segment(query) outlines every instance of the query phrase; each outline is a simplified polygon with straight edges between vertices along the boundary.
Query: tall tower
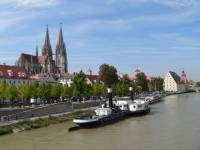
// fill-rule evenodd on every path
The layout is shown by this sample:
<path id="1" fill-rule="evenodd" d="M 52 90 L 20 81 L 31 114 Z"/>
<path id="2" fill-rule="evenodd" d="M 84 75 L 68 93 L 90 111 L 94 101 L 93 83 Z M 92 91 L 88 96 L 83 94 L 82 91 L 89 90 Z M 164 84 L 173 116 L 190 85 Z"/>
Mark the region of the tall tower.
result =
<path id="1" fill-rule="evenodd" d="M 62 25 L 60 28 L 60 29 L 58 42 L 56 48 L 56 66 L 58 70 L 59 73 L 68 73 L 68 67 L 67 54 L 65 45 L 63 37 Z"/>
<path id="2" fill-rule="evenodd" d="M 43 46 L 42 52 L 42 56 L 48 56 L 52 61 L 52 50 L 50 40 L 48 28 L 48 27 L 47 25 L 46 31 L 45 42 Z"/>
<path id="3" fill-rule="evenodd" d="M 48 28 L 48 25 L 46 29 L 45 42 L 43 46 L 42 52 L 42 56 L 46 57 L 45 58 L 45 60 L 43 66 L 43 72 L 48 73 L 53 73 L 55 70 L 55 64 L 53 60 L 52 51 L 50 40 Z"/>

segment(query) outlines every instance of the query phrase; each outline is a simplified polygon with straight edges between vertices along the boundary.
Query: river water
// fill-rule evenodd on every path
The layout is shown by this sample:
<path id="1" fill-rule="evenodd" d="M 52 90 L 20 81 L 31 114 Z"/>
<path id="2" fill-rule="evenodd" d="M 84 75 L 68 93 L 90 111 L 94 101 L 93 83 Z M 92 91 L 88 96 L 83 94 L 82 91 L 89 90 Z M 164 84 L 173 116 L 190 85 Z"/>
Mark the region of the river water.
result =
<path id="1" fill-rule="evenodd" d="M 68 133 L 68 128 L 72 123 L 67 123 L 52 125 L 48 127 L 16 134 L 12 134 L 0 137 L 0 150 L 200 150 L 200 94 L 196 93 L 189 93 L 191 94 L 175 95 L 167 97 L 160 103 L 152 105 L 152 110 L 150 114 L 142 117 L 133 117 L 108 126 L 94 129 L 82 129 L 74 132 Z"/>

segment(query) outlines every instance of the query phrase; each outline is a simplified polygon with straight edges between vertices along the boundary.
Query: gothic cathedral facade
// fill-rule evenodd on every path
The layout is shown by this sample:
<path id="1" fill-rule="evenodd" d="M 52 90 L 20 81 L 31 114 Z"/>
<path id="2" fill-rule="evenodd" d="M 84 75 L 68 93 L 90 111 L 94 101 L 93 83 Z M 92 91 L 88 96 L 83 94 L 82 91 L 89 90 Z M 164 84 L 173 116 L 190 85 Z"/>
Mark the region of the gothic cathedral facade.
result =
<path id="1" fill-rule="evenodd" d="M 56 47 L 55 54 L 53 54 L 51 45 L 48 27 L 47 25 L 46 31 L 45 40 L 42 50 L 42 55 L 39 56 L 38 53 L 38 46 L 36 49 L 36 55 L 34 55 L 26 54 L 22 53 L 16 63 L 16 65 L 20 67 L 24 67 L 28 72 L 32 74 L 47 73 L 58 73 L 63 74 L 68 73 L 68 64 L 66 47 L 64 41 L 63 35 L 62 26 L 60 28 L 58 41 Z"/>

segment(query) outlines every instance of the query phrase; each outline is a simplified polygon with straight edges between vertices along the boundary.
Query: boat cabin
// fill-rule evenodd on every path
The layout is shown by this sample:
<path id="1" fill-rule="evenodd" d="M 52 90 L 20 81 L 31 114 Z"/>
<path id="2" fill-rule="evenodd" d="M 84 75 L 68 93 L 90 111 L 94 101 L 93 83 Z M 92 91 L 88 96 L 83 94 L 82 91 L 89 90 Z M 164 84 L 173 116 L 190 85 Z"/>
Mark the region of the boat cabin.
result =
<path id="1" fill-rule="evenodd" d="M 95 110 L 96 117 L 97 116 L 104 116 L 111 115 L 112 111 L 111 108 L 99 108 Z"/>

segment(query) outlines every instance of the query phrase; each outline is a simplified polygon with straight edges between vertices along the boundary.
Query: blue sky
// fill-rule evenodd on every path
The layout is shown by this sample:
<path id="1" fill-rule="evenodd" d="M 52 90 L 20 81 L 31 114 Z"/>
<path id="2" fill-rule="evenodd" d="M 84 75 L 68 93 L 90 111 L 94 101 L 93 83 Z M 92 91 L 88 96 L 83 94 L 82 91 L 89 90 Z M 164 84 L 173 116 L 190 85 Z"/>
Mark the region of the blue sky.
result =
<path id="1" fill-rule="evenodd" d="M 38 44 L 40 51 L 43 45 L 46 25 L 48 24 L 49 28 L 52 46 L 54 51 L 58 37 L 59 26 L 62 21 L 64 36 L 68 54 L 69 68 L 70 72 L 82 70 L 87 71 L 89 67 L 97 74 L 100 63 L 108 63 L 115 66 L 119 72 L 132 74 L 137 67 L 144 71 L 146 74 L 154 76 L 164 76 L 168 70 L 173 70 L 180 74 L 183 68 L 187 72 L 189 79 L 200 80 L 200 58 L 200 0 L 0 0 L 0 63 L 13 64 L 22 52 L 34 54 L 36 45 Z"/>

